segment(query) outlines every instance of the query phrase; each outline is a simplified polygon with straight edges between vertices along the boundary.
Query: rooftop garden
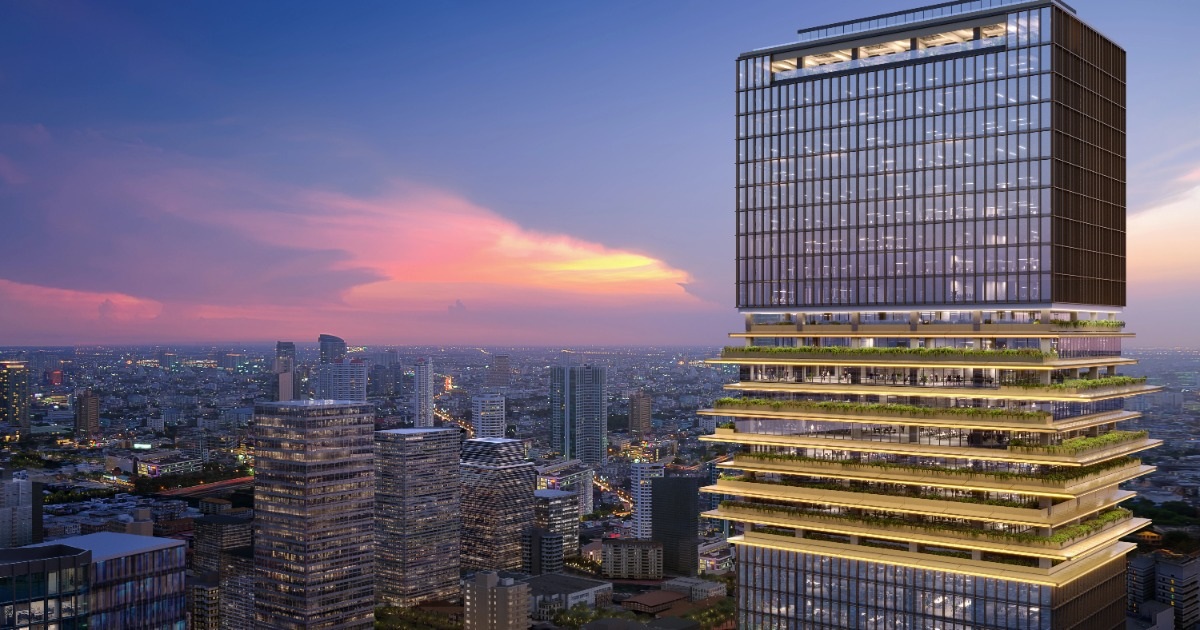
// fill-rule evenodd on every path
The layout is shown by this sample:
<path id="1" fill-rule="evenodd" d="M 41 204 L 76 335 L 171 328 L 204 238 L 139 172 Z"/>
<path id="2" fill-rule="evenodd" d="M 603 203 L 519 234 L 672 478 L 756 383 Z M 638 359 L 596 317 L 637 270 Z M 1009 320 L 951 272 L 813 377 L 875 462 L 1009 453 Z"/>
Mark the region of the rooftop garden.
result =
<path id="1" fill-rule="evenodd" d="M 748 482 L 795 487 L 891 496 L 901 496 L 920 499 L 935 500 L 1026 509 L 1037 509 L 1038 503 L 1037 499 L 1016 500 L 1000 498 L 983 498 L 967 495 L 949 496 L 933 492 L 914 492 L 911 486 L 908 490 L 901 488 L 890 492 L 884 489 L 853 485 L 846 485 L 835 483 L 805 482 L 790 478 L 779 481 L 766 480 L 744 475 L 721 475 L 720 479 L 729 481 Z"/>
<path id="2" fill-rule="evenodd" d="M 1080 437 L 1068 439 L 1057 445 L 1046 445 L 1029 443 L 1019 439 L 1010 440 L 1009 445 L 1010 450 L 1032 451 L 1051 454 L 1062 454 L 1075 455 L 1089 451 L 1110 447 L 1147 438 L 1149 433 L 1144 430 L 1141 431 L 1113 431 L 1094 437 Z"/>
<path id="3" fill-rule="evenodd" d="M 857 414 L 879 414 L 913 416 L 918 417 L 951 415 L 956 416 L 1042 422 L 1051 416 L 1049 412 L 1012 410 L 1001 408 L 949 407 L 932 407 L 886 403 L 864 403 L 829 401 L 790 401 L 766 399 L 725 397 L 714 401 L 714 409 L 758 409 L 774 411 L 820 411 L 834 413 Z"/>
<path id="4" fill-rule="evenodd" d="M 1045 384 L 1030 382 L 1023 382 L 1015 383 L 1016 386 L 1031 389 L 1069 390 L 1084 391 L 1093 389 L 1123 387 L 1143 384 L 1147 381 L 1145 377 L 1110 376 L 1093 379 L 1067 379 L 1059 383 Z"/>

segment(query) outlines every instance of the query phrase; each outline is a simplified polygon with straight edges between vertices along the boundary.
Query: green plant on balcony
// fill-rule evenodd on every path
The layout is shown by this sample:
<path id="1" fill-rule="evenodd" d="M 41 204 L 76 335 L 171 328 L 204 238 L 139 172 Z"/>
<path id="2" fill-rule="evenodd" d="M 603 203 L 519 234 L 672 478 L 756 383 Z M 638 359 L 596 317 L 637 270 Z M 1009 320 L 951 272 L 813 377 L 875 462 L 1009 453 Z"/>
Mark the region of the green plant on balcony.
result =
<path id="1" fill-rule="evenodd" d="M 1054 326 L 1076 328 L 1123 328 L 1127 324 L 1123 321 L 1117 320 L 1074 320 L 1076 321 L 1057 319 L 1052 319 L 1049 323 Z"/>
<path id="2" fill-rule="evenodd" d="M 1033 359 L 1054 358 L 1058 355 L 1054 352 L 1043 352 L 1037 349 L 1030 348 L 991 350 L 951 347 L 923 348 L 889 347 L 802 346 L 789 347 L 783 346 L 726 346 L 723 350 L 723 355 L 756 354 L 811 354 L 859 356 L 878 356 L 883 355 L 925 357 L 1023 357 Z"/>
<path id="3" fill-rule="evenodd" d="M 1068 439 L 1057 445 L 1032 444 L 1022 440 L 1010 440 L 1009 449 L 1017 449 L 1042 452 L 1050 454 L 1063 454 L 1074 455 L 1092 450 L 1114 446 L 1144 439 L 1149 435 L 1147 431 L 1112 431 L 1095 437 L 1080 437 Z"/>
<path id="4" fill-rule="evenodd" d="M 1092 379 L 1067 379 L 1060 383 L 1048 384 L 1027 381 L 1012 383 L 1016 386 L 1029 389 L 1066 390 L 1086 390 L 1115 387 L 1123 387 L 1146 383 L 1146 377 L 1111 376 Z"/>
<path id="5" fill-rule="evenodd" d="M 849 413 L 883 413 L 908 416 L 951 415 L 1043 421 L 1050 417 L 1051 413 L 1040 411 L 1023 411 L 998 408 L 952 407 L 933 407 L 888 403 L 864 403 L 829 401 L 790 401 L 752 398 L 740 398 L 724 397 L 713 402 L 716 409 L 738 408 L 767 409 L 774 411 L 819 411 Z"/>
<path id="6" fill-rule="evenodd" d="M 984 498 L 968 495 L 946 495 L 933 492 L 924 492 L 901 489 L 894 492 L 860 486 L 821 482 L 805 482 L 789 478 L 779 481 L 722 474 L 720 480 L 765 484 L 835 491 L 839 491 L 890 496 L 902 496 L 923 499 L 1026 509 L 1037 509 L 1038 503 L 1037 499 L 1018 500 L 995 498 Z"/>

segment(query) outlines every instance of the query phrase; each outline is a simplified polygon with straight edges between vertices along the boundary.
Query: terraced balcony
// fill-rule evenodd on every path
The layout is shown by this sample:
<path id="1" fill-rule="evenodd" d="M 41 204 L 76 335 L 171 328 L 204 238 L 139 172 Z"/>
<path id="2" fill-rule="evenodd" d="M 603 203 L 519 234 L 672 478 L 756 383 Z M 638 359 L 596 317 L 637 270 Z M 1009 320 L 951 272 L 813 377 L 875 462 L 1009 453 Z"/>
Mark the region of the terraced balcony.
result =
<path id="1" fill-rule="evenodd" d="M 970 398 L 1004 399 L 1016 402 L 1033 401 L 1097 401 L 1146 394 L 1161 391 L 1161 386 L 1147 385 L 1143 380 L 1118 382 L 1107 379 L 1091 379 L 1105 382 L 1096 386 L 1082 387 L 1057 384 L 1002 385 L 986 382 L 977 382 L 969 379 L 958 383 L 942 383 L 936 384 L 899 381 L 876 384 L 843 382 L 835 378 L 822 379 L 815 378 L 802 380 L 791 379 L 742 381 L 723 386 L 727 391 L 765 393 L 866 395 L 871 396 L 912 396 L 946 398 Z M 1122 379 L 1131 377 L 1116 377 Z"/>

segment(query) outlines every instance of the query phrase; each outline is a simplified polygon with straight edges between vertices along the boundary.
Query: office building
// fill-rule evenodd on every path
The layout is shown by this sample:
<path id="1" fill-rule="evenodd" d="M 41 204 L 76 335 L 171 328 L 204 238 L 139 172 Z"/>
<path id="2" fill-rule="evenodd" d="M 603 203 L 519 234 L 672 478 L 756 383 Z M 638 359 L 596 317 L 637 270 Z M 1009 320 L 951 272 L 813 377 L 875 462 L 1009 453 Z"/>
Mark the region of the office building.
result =
<path id="1" fill-rule="evenodd" d="M 639 438 L 644 438 L 652 432 L 652 399 L 644 390 L 639 390 L 629 395 L 629 427 L 630 433 Z"/>
<path id="2" fill-rule="evenodd" d="M 575 494 L 579 503 L 579 516 L 589 515 L 593 511 L 595 471 L 578 460 L 556 460 L 541 466 L 537 466 L 537 489 L 552 489 L 569 491 Z"/>
<path id="3" fill-rule="evenodd" d="M 255 600 L 257 577 L 257 571 L 254 565 L 254 553 L 252 545 L 223 551 L 221 555 L 221 567 L 218 573 L 220 593 L 220 626 L 222 630 L 241 630 L 254 627 L 255 621 Z"/>
<path id="4" fill-rule="evenodd" d="M 425 601 L 453 599 L 459 592 L 460 541 L 461 531 L 460 504 L 461 485 L 459 464 L 460 438 L 458 428 L 421 428 L 379 431 L 375 433 L 376 459 L 375 527 L 376 531 L 376 598 L 382 604 L 396 606 L 413 606 Z"/>
<path id="5" fill-rule="evenodd" d="M 490 389 L 502 389 L 510 387 L 512 371 L 510 354 L 496 354 L 491 356 L 491 362 L 489 366 L 485 381 L 486 387 Z"/>
<path id="6" fill-rule="evenodd" d="M 96 439 L 100 437 L 100 429 L 99 418 L 100 404 L 99 397 L 89 389 L 76 392 L 74 403 L 74 430 L 75 438 L 80 441 L 87 441 Z"/>
<path id="7" fill-rule="evenodd" d="M 223 514 L 210 514 L 193 519 L 194 534 L 193 541 L 192 568 L 198 573 L 218 573 L 221 568 L 223 552 L 251 545 L 253 524 L 249 516 L 240 517 Z"/>
<path id="8" fill-rule="evenodd" d="M 579 530 L 580 516 L 578 510 L 578 501 L 574 492 L 550 489 L 539 489 L 534 492 L 534 526 L 563 536 L 563 557 L 573 557 L 579 555 Z"/>
<path id="9" fill-rule="evenodd" d="M 318 339 L 319 353 L 319 363 L 324 364 L 333 363 L 345 359 L 347 354 L 347 343 L 341 338 L 333 335 L 325 334 L 321 334 Z"/>
<path id="10" fill-rule="evenodd" d="M 297 367 L 295 342 L 278 341 L 276 345 L 276 353 L 273 368 L 273 377 L 275 388 L 275 401 L 284 401 L 302 398 L 299 388 L 299 381 Z"/>
<path id="11" fill-rule="evenodd" d="M 189 630 L 220 630 L 221 594 L 219 583 L 213 573 L 200 576 L 187 576 L 186 581 L 186 606 L 188 626 Z"/>
<path id="12" fill-rule="evenodd" d="M 602 467 L 607 461 L 607 421 L 608 417 L 606 368 L 592 365 L 575 366 L 559 365 L 551 367 L 550 390 L 552 449 L 568 459 L 578 459 L 589 465 Z"/>
<path id="13" fill-rule="evenodd" d="M 41 542 L 43 537 L 43 484 L 22 479 L 5 479 L 0 482 L 0 548 L 22 546 Z"/>
<path id="14" fill-rule="evenodd" d="M 255 485 L 254 554 L 259 577 L 255 599 L 256 625 L 280 628 L 370 629 L 374 625 L 374 410 L 368 405 L 335 401 L 309 400 L 257 404 L 255 408 Z"/>
<path id="15" fill-rule="evenodd" d="M 667 575 L 694 576 L 699 572 L 699 551 L 700 540 L 699 531 L 700 503 L 699 490 L 703 481 L 695 477 L 664 477 L 651 480 L 651 540 L 663 544 L 663 569 Z"/>
<path id="16" fill-rule="evenodd" d="M 348 360 L 342 359 L 331 363 L 324 363 L 316 366 L 316 382 L 315 395 L 318 400 L 328 400 L 358 402 L 365 402 L 367 398 L 366 394 L 367 384 L 367 365 L 360 360 Z"/>
<path id="17" fill-rule="evenodd" d="M 1164 604 L 1172 611 L 1174 628 L 1191 629 L 1200 625 L 1200 554 L 1179 554 L 1162 550 L 1129 558 L 1127 578 L 1128 613 L 1140 617 L 1153 616 L 1156 603 Z"/>
<path id="18" fill-rule="evenodd" d="M 602 539 L 602 550 L 601 572 L 604 577 L 612 579 L 656 580 L 663 578 L 663 544 L 647 540 L 611 539 Z"/>
<path id="19" fill-rule="evenodd" d="M 534 492 L 537 474 L 533 464 L 525 459 L 521 441 L 501 438 L 483 438 L 463 441 L 460 466 L 462 489 L 461 503 L 462 525 L 461 563 L 464 570 L 508 570 L 521 568 L 522 560 L 522 533 L 534 520 Z"/>
<path id="20" fill-rule="evenodd" d="M 414 366 L 414 391 L 413 404 L 414 426 L 419 427 L 434 427 L 435 411 L 434 369 L 431 358 L 420 358 Z"/>
<path id="21" fill-rule="evenodd" d="M 504 438 L 507 426 L 506 420 L 505 395 L 497 393 L 486 392 L 472 395 L 472 424 L 475 431 L 474 437 L 479 438 L 493 437 Z"/>
<path id="22" fill-rule="evenodd" d="M 71 630 L 101 627 L 89 623 L 89 596 L 92 556 L 89 550 L 57 543 L 38 547 L 0 549 L 0 628 L 56 628 L 60 630 Z M 49 620 L 53 625 L 44 625 Z"/>
<path id="23" fill-rule="evenodd" d="M 665 471 L 665 462 L 634 462 L 630 468 L 630 493 L 633 499 L 632 536 L 637 539 L 650 540 L 652 532 L 652 479 L 664 477 Z"/>
<path id="24" fill-rule="evenodd" d="M 746 326 L 716 362 L 738 366 L 739 378 L 709 412 L 733 421 L 700 439 L 742 446 L 723 478 L 706 490 L 731 497 L 710 515 L 745 527 L 737 538 L 738 627 L 831 627 L 1080 628 L 1104 630 L 1125 626 L 1125 553 L 1133 546 L 1118 539 L 1146 525 L 1119 505 L 1133 495 L 1117 485 L 1151 471 L 1135 455 L 1159 443 L 1120 424 L 1140 415 L 1124 408 L 1124 398 L 1157 389 L 1118 372 L 1133 361 L 1121 356 L 1125 295 L 1125 53 L 1056 0 L 968 0 L 802 30 L 793 43 L 750 51 L 736 60 L 736 300 Z"/>
<path id="25" fill-rule="evenodd" d="M 526 630 L 530 624 L 530 589 L 527 583 L 519 581 L 513 576 L 492 571 L 481 571 L 463 581 L 464 609 L 464 630 Z"/>
<path id="26" fill-rule="evenodd" d="M 120 533 L 100 532 L 56 540 L 50 543 L 21 548 L 20 551 L 47 550 L 61 556 L 64 547 L 89 552 L 91 563 L 86 572 L 89 581 L 86 608 L 88 615 L 86 628 L 117 628 L 132 630 L 186 630 L 185 578 L 186 564 L 186 541 Z M 77 554 L 71 562 L 76 580 L 81 578 L 80 564 L 84 557 Z M 69 570 L 60 569 L 60 580 L 68 579 Z M 75 604 L 79 610 L 85 606 L 76 598 Z"/>
<path id="27" fill-rule="evenodd" d="M 540 575 L 544 573 L 555 573 L 562 572 L 564 567 L 564 550 L 563 535 L 535 526 L 526 528 L 522 533 L 522 561 L 521 572 L 531 575 Z"/>
<path id="28" fill-rule="evenodd" d="M 17 430 L 22 438 L 28 436 L 30 427 L 30 374 L 26 362 L 0 360 L 0 421 Z"/>

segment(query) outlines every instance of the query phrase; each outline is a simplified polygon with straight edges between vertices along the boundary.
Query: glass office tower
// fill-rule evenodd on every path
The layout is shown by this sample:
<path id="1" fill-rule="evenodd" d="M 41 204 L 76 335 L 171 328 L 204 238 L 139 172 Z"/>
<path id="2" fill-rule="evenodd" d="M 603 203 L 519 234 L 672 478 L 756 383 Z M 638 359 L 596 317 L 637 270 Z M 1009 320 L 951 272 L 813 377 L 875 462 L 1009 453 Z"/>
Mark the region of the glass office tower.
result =
<path id="1" fill-rule="evenodd" d="M 1156 389 L 1121 373 L 1124 328 L 1117 315 L 1125 303 L 1125 53 L 1057 1 L 977 0 L 950 3 L 800 31 L 799 42 L 745 53 L 737 60 L 736 295 L 746 326 L 716 362 L 739 365 L 739 381 L 706 413 L 732 419 L 707 439 L 741 446 L 719 481 L 705 490 L 728 498 L 707 515 L 737 524 L 739 628 L 1123 628 L 1125 536 L 1147 524 L 1119 506 L 1132 495 L 1118 485 L 1152 471 L 1135 457 L 1158 442 L 1119 425 L 1140 415 L 1124 409 L 1125 398 Z"/>

